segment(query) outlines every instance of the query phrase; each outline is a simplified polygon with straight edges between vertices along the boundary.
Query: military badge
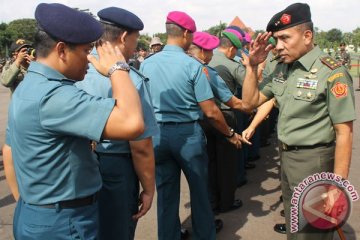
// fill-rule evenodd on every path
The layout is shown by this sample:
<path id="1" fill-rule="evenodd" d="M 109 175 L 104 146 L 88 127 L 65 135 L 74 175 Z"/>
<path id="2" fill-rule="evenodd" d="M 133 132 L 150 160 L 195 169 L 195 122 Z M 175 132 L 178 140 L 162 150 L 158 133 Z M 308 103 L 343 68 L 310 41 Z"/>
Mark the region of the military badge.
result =
<path id="1" fill-rule="evenodd" d="M 337 73 L 329 77 L 328 80 L 330 82 L 332 82 L 336 79 L 342 77 L 344 77 L 344 73 L 340 72 L 342 73 Z"/>
<path id="2" fill-rule="evenodd" d="M 203 71 L 206 76 L 208 80 L 210 80 L 209 73 L 207 67 L 203 67 Z"/>
<path id="3" fill-rule="evenodd" d="M 316 89 L 318 84 L 318 80 L 314 79 L 310 79 L 298 78 L 296 86 L 298 88 L 306 89 L 310 89 L 314 90 Z"/>
<path id="4" fill-rule="evenodd" d="M 281 23 L 284 25 L 290 24 L 291 22 L 291 15 L 287 14 L 283 14 L 280 19 Z"/>
<path id="5" fill-rule="evenodd" d="M 346 97 L 348 93 L 347 84 L 342 83 L 338 82 L 331 88 L 331 90 L 332 94 L 337 98 L 339 98 Z"/>

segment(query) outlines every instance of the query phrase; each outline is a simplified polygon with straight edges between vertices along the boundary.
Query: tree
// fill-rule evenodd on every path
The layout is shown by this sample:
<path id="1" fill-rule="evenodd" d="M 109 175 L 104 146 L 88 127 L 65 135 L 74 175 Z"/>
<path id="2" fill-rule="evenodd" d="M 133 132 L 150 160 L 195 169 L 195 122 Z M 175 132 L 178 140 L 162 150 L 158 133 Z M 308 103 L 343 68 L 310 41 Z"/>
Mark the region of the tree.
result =
<path id="1" fill-rule="evenodd" d="M 149 45 L 151 40 L 151 37 L 147 34 L 141 34 L 138 41 L 138 48 L 141 48 L 147 50 L 149 49 Z"/>
<path id="2" fill-rule="evenodd" d="M 20 38 L 33 42 L 34 41 L 34 37 L 36 30 L 36 23 L 35 19 L 20 19 L 10 22 L 9 24 L 3 23 L 0 24 L 0 46 L 1 50 L 0 55 L 2 56 L 9 55 L 6 51 L 10 46 L 12 42 L 13 42 Z"/>
<path id="3" fill-rule="evenodd" d="M 227 26 L 227 24 L 220 21 L 221 22 L 217 25 L 210 27 L 208 30 L 204 30 L 207 32 L 213 35 L 220 37 L 221 33 Z"/>
<path id="4" fill-rule="evenodd" d="M 329 30 L 326 35 L 326 37 L 327 41 L 337 45 L 342 41 L 342 34 L 341 30 L 334 28 L 330 30 Z"/>

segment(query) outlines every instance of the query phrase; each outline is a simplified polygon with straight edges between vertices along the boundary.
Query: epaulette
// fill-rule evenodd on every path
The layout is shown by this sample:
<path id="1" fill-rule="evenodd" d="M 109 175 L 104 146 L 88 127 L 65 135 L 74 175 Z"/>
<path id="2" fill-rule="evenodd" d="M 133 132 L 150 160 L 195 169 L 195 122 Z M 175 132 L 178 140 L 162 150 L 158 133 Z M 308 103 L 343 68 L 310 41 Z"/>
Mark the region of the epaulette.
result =
<path id="1" fill-rule="evenodd" d="M 320 59 L 321 62 L 332 70 L 333 70 L 341 66 L 342 66 L 341 62 L 340 62 L 329 56 L 325 56 L 321 58 Z"/>
<path id="2" fill-rule="evenodd" d="M 145 76 L 138 70 L 134 67 L 132 66 L 130 66 L 131 71 L 135 72 L 136 74 L 140 76 L 143 80 L 143 81 L 147 81 L 150 79 Z"/>

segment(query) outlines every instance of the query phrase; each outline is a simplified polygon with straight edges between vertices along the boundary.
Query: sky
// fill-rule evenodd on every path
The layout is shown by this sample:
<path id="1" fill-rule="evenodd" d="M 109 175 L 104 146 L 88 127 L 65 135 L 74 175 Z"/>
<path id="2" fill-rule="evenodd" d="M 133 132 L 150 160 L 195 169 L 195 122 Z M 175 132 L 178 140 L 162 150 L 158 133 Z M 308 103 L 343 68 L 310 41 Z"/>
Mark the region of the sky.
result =
<path id="1" fill-rule="evenodd" d="M 141 33 L 147 33 L 150 35 L 160 32 L 165 32 L 165 21 L 167 13 L 174 10 L 183 11 L 187 13 L 194 18 L 198 30 L 205 30 L 221 22 L 230 23 L 235 16 L 239 16 L 243 22 L 254 30 L 264 30 L 271 17 L 291 4 L 300 1 L 286 0 L 58 0 L 57 3 L 62 3 L 68 6 L 83 9 L 88 9 L 95 15 L 101 9 L 112 6 L 123 8 L 128 10 L 134 13 L 141 18 L 144 23 L 145 27 Z M 311 9 L 313 24 L 321 30 L 327 31 L 333 28 L 337 28 L 344 32 L 350 32 L 360 26 L 360 0 L 318 0 L 306 1 L 304 0 L 300 2 L 308 3 Z M 13 20 L 23 18 L 34 18 L 34 12 L 37 5 L 42 2 L 52 3 L 53 1 L 41 0 L 43 1 L 31 0 L 0 0 L 0 22 L 4 22 L 8 23 Z"/>

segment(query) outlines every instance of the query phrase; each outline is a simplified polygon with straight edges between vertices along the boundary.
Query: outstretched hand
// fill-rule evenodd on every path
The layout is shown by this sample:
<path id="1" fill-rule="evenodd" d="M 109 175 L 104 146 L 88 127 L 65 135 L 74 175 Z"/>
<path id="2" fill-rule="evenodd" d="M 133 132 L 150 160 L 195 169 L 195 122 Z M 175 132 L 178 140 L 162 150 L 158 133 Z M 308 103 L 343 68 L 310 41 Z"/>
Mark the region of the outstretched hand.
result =
<path id="1" fill-rule="evenodd" d="M 269 52 L 273 47 L 272 45 L 268 43 L 268 41 L 272 34 L 271 32 L 266 32 L 264 33 L 259 33 L 255 40 L 250 43 L 249 56 L 249 63 L 251 66 L 255 66 L 265 61 L 267 57 Z"/>
<path id="2" fill-rule="evenodd" d="M 105 76 L 108 76 L 109 69 L 117 62 L 120 61 L 125 61 L 125 59 L 120 50 L 117 46 L 113 47 L 108 41 L 104 42 L 99 40 L 96 44 L 96 49 L 99 56 L 99 59 L 98 59 L 92 55 L 88 55 L 88 60 L 95 68 L 98 72 Z"/>

